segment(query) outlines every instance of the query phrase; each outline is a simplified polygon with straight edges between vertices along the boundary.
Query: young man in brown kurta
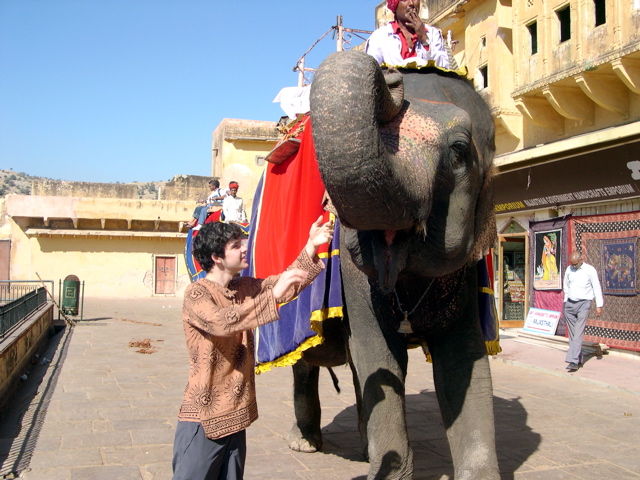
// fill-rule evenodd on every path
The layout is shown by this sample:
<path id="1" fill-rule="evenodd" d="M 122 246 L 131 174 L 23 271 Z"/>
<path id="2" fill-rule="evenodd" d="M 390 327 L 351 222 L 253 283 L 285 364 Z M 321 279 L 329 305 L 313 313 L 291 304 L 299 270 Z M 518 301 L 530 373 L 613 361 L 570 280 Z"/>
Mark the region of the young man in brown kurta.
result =
<path id="1" fill-rule="evenodd" d="M 203 225 L 194 242 L 194 256 L 207 273 L 206 277 L 188 286 L 185 292 L 182 318 L 190 360 L 189 378 L 180 412 L 174 447 L 173 467 L 175 480 L 242 479 L 246 452 L 245 430 L 258 416 L 255 392 L 253 328 L 279 319 L 277 304 L 291 301 L 325 268 L 316 253 L 319 246 L 331 240 L 334 227 L 320 218 L 311 226 L 308 243 L 293 264 L 282 274 L 264 279 L 236 276 L 239 272 L 248 266 L 242 232 L 237 225 L 217 222 Z"/>

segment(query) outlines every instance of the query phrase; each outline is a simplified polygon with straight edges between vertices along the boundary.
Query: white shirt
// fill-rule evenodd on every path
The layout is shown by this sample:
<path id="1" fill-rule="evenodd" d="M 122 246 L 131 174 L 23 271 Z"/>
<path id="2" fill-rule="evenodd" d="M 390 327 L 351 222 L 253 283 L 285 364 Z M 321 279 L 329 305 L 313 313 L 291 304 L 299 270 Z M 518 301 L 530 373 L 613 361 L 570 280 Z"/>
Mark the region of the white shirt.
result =
<path id="1" fill-rule="evenodd" d="M 247 219 L 245 211 L 243 206 L 243 202 L 242 198 L 235 196 L 227 195 L 223 201 L 223 208 L 224 220 L 227 222 L 233 221 L 239 223 L 247 223 Z"/>
<path id="2" fill-rule="evenodd" d="M 564 303 L 569 299 L 576 301 L 581 300 L 592 300 L 595 298 L 597 307 L 603 307 L 603 297 L 600 283 L 597 274 L 596 269 L 592 266 L 583 262 L 580 268 L 574 269 L 571 265 L 565 271 L 563 288 L 564 294 Z"/>
<path id="3" fill-rule="evenodd" d="M 420 42 L 416 42 L 415 49 L 416 56 L 405 59 L 402 58 L 401 53 L 402 43 L 398 34 L 395 33 L 390 23 L 379 28 L 373 32 L 367 41 L 365 47 L 365 52 L 374 57 L 380 65 L 385 64 L 391 66 L 401 66 L 415 61 L 419 66 L 423 66 L 427 64 L 429 60 L 433 60 L 439 68 L 450 69 L 448 53 L 445 49 L 444 40 L 441 31 L 435 27 L 425 25 L 429 42 L 429 47 L 428 51 Z"/>
<path id="4" fill-rule="evenodd" d="M 227 194 L 220 188 L 217 189 L 214 189 L 210 194 L 207 199 L 207 204 L 210 205 L 221 201 L 214 201 L 214 197 L 223 196 Z"/>

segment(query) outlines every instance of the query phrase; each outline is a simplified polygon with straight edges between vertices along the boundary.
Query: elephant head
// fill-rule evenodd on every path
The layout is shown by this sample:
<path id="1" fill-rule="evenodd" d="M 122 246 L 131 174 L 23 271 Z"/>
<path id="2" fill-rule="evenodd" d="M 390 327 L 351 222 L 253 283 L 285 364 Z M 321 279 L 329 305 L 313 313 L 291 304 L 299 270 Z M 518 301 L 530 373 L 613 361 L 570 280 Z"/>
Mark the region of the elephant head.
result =
<path id="1" fill-rule="evenodd" d="M 365 53 L 352 51 L 333 53 L 320 65 L 311 87 L 311 115 L 315 147 L 321 175 L 345 231 L 344 242 L 356 266 L 376 280 L 384 293 L 392 292 L 399 275 L 410 274 L 433 277 L 446 275 L 478 259 L 494 243 L 495 225 L 491 179 L 493 170 L 494 138 L 493 120 L 489 108 L 465 78 L 433 68 L 417 71 L 383 71 L 374 59 Z"/>

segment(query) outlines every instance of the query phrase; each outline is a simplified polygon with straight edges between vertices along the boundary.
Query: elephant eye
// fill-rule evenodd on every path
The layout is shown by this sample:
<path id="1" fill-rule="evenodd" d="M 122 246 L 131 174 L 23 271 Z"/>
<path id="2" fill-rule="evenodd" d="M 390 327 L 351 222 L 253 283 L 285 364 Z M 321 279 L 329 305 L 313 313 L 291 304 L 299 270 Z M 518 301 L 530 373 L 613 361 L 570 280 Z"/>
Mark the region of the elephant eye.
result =
<path id="1" fill-rule="evenodd" d="M 451 159 L 451 166 L 455 169 L 460 168 L 466 166 L 469 155 L 469 146 L 468 142 L 457 140 L 450 145 Z"/>

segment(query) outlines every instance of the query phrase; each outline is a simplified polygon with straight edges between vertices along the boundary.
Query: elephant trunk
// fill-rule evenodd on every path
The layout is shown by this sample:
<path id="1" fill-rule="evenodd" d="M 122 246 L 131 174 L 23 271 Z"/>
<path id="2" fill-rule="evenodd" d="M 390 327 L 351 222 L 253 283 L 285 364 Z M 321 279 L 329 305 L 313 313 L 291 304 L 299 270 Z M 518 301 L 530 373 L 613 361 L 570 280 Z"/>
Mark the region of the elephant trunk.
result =
<path id="1" fill-rule="evenodd" d="M 398 196 L 411 199 L 411 193 L 403 193 L 407 188 L 411 167 L 403 164 L 393 152 L 394 143 L 397 150 L 399 133 L 398 123 L 394 132 L 385 131 L 386 145 L 381 134 L 381 127 L 394 119 L 395 125 L 404 108 L 402 74 L 391 71 L 385 76 L 374 58 L 362 52 L 338 52 L 328 56 L 316 73 L 311 88 L 311 115 L 313 123 L 313 133 L 320 172 L 326 188 L 337 209 L 341 221 L 345 226 L 361 230 L 402 230 L 414 226 L 417 219 L 416 211 L 409 207 L 411 202 L 398 202 Z M 420 203 L 424 205 L 429 196 L 422 188 Z"/>

